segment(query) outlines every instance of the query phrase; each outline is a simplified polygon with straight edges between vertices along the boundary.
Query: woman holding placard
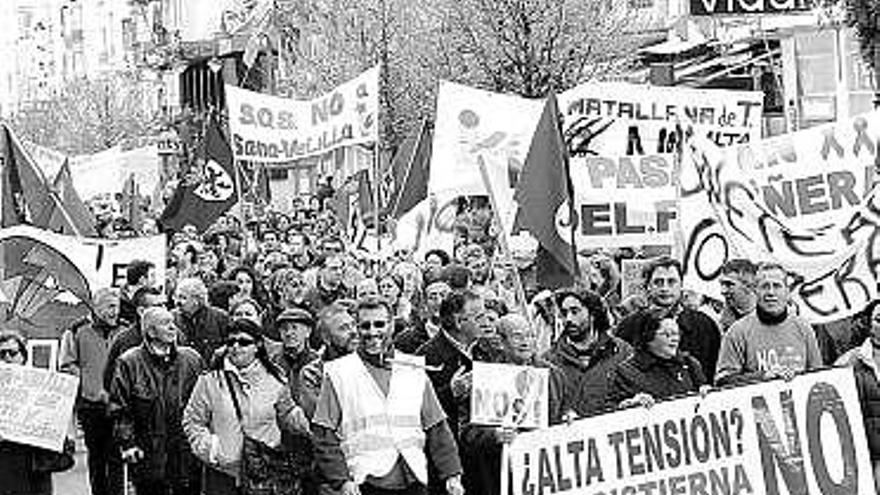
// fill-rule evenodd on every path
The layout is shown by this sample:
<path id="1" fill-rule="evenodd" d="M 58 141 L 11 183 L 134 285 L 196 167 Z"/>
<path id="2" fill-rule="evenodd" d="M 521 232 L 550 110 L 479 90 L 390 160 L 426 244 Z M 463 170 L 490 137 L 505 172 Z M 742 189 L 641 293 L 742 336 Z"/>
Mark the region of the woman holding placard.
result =
<path id="1" fill-rule="evenodd" d="M 73 453 L 74 449 L 73 442 L 68 439 L 64 446 L 64 452 L 59 453 L 6 440 L 0 438 L 0 495 L 53 495 L 52 473 L 69 470 L 74 464 Z M 24 365 L 27 360 L 27 348 L 25 339 L 20 333 L 12 331 L 0 331 L 0 363 L 7 365 Z"/>

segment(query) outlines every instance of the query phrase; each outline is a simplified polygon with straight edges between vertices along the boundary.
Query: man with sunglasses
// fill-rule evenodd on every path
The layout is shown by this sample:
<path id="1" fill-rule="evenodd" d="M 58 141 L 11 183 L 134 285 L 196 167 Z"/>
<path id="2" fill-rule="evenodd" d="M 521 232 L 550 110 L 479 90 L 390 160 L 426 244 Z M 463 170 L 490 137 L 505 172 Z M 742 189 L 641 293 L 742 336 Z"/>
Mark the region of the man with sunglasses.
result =
<path id="1" fill-rule="evenodd" d="M 325 482 L 345 495 L 423 495 L 428 493 L 428 460 L 448 494 L 457 495 L 463 494 L 460 475 L 462 471 L 456 444 L 430 381 L 426 376 L 424 359 L 394 351 L 392 345 L 392 310 L 384 299 L 369 298 L 359 302 L 356 310 L 358 329 L 358 347 L 356 352 L 325 363 L 325 376 L 313 422 L 318 468 Z"/>
<path id="2" fill-rule="evenodd" d="M 161 307 L 150 307 L 141 314 L 144 341 L 140 346 L 127 351 L 119 358 L 110 389 L 110 412 L 115 440 L 121 452 L 123 461 L 134 465 L 133 481 L 137 495 L 196 495 L 200 493 L 199 463 L 192 455 L 182 425 L 182 414 L 203 367 L 203 361 L 194 349 L 177 344 L 178 333 L 172 313 Z"/>

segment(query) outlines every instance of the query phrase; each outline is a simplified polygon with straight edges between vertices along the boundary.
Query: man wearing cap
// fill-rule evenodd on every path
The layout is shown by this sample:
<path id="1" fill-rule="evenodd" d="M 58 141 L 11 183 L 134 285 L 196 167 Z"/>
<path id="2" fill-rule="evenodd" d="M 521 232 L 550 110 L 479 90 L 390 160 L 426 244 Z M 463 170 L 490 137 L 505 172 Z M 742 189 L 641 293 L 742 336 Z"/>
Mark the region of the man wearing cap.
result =
<path id="1" fill-rule="evenodd" d="M 182 426 L 182 414 L 204 365 L 195 349 L 177 345 L 178 335 L 172 314 L 166 308 L 152 307 L 144 311 L 142 317 L 144 341 L 140 346 L 127 351 L 119 358 L 110 389 L 110 411 L 114 437 L 121 451 L 123 461 L 133 464 L 132 478 L 137 495 L 188 495 L 200 493 L 199 463 L 192 454 Z"/>
<path id="2" fill-rule="evenodd" d="M 392 344 L 392 312 L 386 300 L 370 298 L 360 301 L 356 310 L 358 325 L 358 351 L 325 364 L 325 376 L 313 422 L 318 469 L 324 481 L 345 495 L 423 495 L 427 493 L 429 461 L 441 483 L 449 495 L 462 495 L 461 466 L 455 441 L 424 368 L 424 359 L 394 351 Z"/>
<path id="3" fill-rule="evenodd" d="M 119 294 L 111 288 L 101 288 L 94 294 L 92 302 L 92 317 L 78 322 L 63 333 L 59 355 L 59 370 L 77 376 L 81 379 L 76 409 L 77 417 L 84 434 L 88 455 L 88 463 L 90 484 L 93 495 L 108 495 L 117 493 L 121 486 L 121 468 L 114 453 L 112 432 L 107 428 L 108 420 L 107 410 L 109 397 L 103 378 L 107 366 L 110 343 L 120 331 L 119 316 Z"/>
<path id="4" fill-rule="evenodd" d="M 300 372 L 305 365 L 319 357 L 318 353 L 309 347 L 309 340 L 315 325 L 314 318 L 309 311 L 299 308 L 289 308 L 280 313 L 275 321 L 275 326 L 280 336 L 282 343 L 282 352 L 275 356 L 275 364 L 285 372 L 293 397 L 297 399 L 300 395 Z"/>

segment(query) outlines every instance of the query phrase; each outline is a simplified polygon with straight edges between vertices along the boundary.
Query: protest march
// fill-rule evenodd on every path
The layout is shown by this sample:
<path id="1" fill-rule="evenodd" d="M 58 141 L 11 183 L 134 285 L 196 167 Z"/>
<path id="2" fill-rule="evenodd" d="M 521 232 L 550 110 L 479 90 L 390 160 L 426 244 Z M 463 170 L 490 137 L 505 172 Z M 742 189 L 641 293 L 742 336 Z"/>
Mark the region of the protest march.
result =
<path id="1" fill-rule="evenodd" d="M 226 81 L 228 66 L 214 71 L 210 84 L 224 95 L 170 141 L 73 157 L 35 141 L 13 121 L 0 121 L 0 495 L 65 495 L 71 481 L 93 495 L 864 495 L 880 493 L 880 189 L 880 110 L 770 133 L 762 91 L 647 84 L 592 77 L 526 97 L 486 85 L 463 84 L 455 77 L 433 81 L 437 106 L 392 147 L 385 146 L 390 78 L 386 62 L 365 65 L 329 90 L 304 99 Z M 295 194 L 278 187 L 281 167 L 310 171 L 315 188 Z M 343 152 L 366 158 L 340 164 L 326 177 L 308 163 L 337 160 Z M 708 16 L 723 3 L 697 0 L 695 9 Z M 158 165 L 160 155 L 180 162 L 175 171 Z"/>

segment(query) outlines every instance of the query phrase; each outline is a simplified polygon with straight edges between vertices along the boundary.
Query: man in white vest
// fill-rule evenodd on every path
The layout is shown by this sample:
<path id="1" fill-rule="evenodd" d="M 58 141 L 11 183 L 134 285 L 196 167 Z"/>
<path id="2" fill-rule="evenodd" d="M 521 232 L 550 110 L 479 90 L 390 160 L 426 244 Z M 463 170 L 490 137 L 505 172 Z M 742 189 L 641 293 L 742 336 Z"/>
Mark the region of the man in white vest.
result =
<path id="1" fill-rule="evenodd" d="M 423 358 L 395 352 L 392 347 L 392 311 L 384 299 L 371 298 L 360 301 L 356 309 L 360 345 L 356 352 L 326 363 L 324 379 L 313 421 L 316 451 L 315 458 L 324 483 L 346 495 L 423 495 L 428 493 L 428 463 L 432 465 L 438 479 L 443 480 L 445 491 L 451 495 L 460 495 L 464 493 L 461 483 L 461 466 L 455 441 L 433 388 L 425 372 Z"/>

